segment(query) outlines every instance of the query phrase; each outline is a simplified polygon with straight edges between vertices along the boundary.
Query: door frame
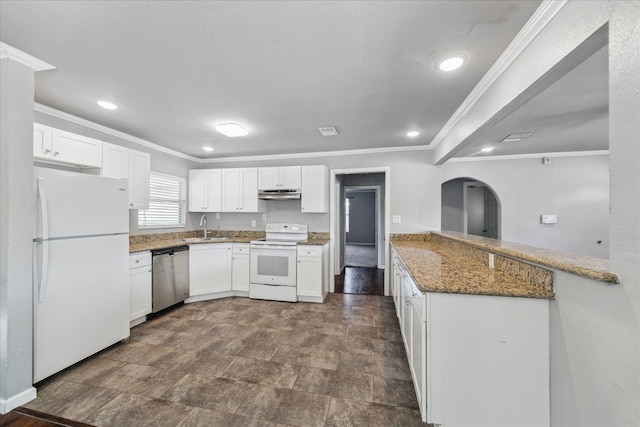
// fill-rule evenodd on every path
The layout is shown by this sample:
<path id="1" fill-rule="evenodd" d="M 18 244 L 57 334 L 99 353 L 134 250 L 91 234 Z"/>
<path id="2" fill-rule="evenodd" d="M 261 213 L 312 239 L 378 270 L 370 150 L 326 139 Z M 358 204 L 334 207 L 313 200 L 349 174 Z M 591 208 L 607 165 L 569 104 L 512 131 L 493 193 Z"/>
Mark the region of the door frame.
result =
<path id="1" fill-rule="evenodd" d="M 375 201 L 374 236 L 374 242 L 376 254 L 376 260 L 377 268 L 381 269 L 385 269 L 384 256 L 380 250 L 380 243 L 384 240 L 384 236 L 380 235 L 383 228 L 380 202 L 380 196 L 381 186 L 344 186 L 345 193 L 345 197 L 348 190 L 353 190 L 367 192 L 374 192 Z M 346 250 L 346 236 L 342 243 L 340 250 Z M 346 261 L 346 255 L 345 257 L 345 263 Z"/>
<path id="2" fill-rule="evenodd" d="M 336 176 L 343 175 L 369 173 L 385 173 L 384 224 L 384 256 L 385 264 L 389 257 L 389 245 L 386 243 L 389 241 L 390 217 L 390 202 L 391 196 L 390 167 L 385 166 L 383 167 L 360 168 L 340 169 L 332 169 L 330 172 L 330 243 L 330 278 L 330 292 L 335 292 L 336 256 L 338 252 L 336 249 L 337 243 L 341 237 L 338 229 L 340 222 L 338 218 L 340 206 L 336 188 L 339 187 Z M 384 295 L 389 296 L 389 269 L 384 268 Z"/>

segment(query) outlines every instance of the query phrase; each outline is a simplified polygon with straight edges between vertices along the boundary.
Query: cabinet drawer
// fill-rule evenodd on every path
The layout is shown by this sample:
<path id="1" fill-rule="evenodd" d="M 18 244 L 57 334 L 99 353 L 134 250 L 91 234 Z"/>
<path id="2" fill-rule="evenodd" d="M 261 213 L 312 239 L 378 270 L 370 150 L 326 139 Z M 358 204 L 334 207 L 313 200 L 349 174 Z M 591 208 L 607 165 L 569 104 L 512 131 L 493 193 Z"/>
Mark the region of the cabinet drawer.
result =
<path id="1" fill-rule="evenodd" d="M 236 254 L 249 254 L 250 249 L 250 245 L 248 244 L 233 244 L 233 253 Z"/>
<path id="2" fill-rule="evenodd" d="M 145 252 L 133 253 L 129 255 L 129 268 L 131 269 L 146 266 L 151 266 L 151 253 L 148 251 Z"/>
<path id="3" fill-rule="evenodd" d="M 297 249 L 297 256 L 300 257 L 308 256 L 315 257 L 322 257 L 322 246 L 298 246 Z"/>

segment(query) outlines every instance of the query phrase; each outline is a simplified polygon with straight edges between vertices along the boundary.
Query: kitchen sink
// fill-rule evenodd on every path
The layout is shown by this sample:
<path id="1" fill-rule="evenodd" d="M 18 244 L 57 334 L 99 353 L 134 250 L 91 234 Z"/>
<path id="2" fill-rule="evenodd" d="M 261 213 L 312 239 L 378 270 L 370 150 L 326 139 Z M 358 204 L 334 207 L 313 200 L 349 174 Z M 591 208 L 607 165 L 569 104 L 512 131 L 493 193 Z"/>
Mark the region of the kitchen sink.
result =
<path id="1" fill-rule="evenodd" d="M 208 242 L 212 243 L 219 242 L 226 242 L 235 240 L 231 237 L 207 237 L 205 238 L 186 238 L 180 239 L 183 241 L 187 243 L 203 243 Z"/>

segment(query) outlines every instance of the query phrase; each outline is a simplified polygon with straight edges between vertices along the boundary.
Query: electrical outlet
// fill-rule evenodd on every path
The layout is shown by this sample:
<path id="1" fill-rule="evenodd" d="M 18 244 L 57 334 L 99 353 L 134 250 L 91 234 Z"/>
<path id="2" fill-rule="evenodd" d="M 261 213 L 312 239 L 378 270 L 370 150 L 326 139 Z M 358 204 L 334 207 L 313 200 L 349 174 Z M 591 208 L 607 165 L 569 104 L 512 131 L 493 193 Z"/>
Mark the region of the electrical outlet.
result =
<path id="1" fill-rule="evenodd" d="M 256 220 L 252 220 L 251 223 L 251 227 L 254 227 L 255 229 L 256 225 Z"/>
<path id="2" fill-rule="evenodd" d="M 557 215 L 555 214 L 542 214 L 540 220 L 541 224 L 556 224 L 557 222 Z"/>
<path id="3" fill-rule="evenodd" d="M 263 214 L 262 215 L 262 221 L 265 222 L 267 221 L 267 214 L 265 213 Z"/>
<path id="4" fill-rule="evenodd" d="M 220 213 L 216 213 L 215 216 L 216 220 L 219 220 L 220 218 Z"/>
<path id="5" fill-rule="evenodd" d="M 392 218 L 392 222 L 397 224 L 401 223 L 401 216 L 399 215 L 393 215 Z"/>

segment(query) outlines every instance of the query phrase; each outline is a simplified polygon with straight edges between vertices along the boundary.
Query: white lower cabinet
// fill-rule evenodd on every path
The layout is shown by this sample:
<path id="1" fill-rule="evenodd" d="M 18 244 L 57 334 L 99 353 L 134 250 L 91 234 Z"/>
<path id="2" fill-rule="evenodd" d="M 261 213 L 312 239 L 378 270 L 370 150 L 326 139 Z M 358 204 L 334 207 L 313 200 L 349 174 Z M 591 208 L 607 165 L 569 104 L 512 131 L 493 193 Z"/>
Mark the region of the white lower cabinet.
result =
<path id="1" fill-rule="evenodd" d="M 546 426 L 550 425 L 549 358 L 549 301 L 545 299 L 425 292 L 419 291 L 402 260 L 393 249 L 392 258 L 394 299 L 422 420 L 435 425 L 448 426 L 475 426 L 480 425 L 503 426 L 525 425 Z"/>
<path id="2" fill-rule="evenodd" d="M 152 307 L 152 265 L 151 252 L 146 252 L 134 253 L 129 255 L 129 302 L 130 326 L 132 327 L 144 322 L 147 314 L 151 313 Z"/>
<path id="3" fill-rule="evenodd" d="M 250 279 L 250 245 L 242 243 L 233 243 L 232 266 L 232 290 L 236 296 L 248 296 Z"/>
<path id="4" fill-rule="evenodd" d="M 322 246 L 316 245 L 299 245 L 297 248 L 297 293 L 299 301 L 322 303 L 328 292 L 328 244 Z"/>
<path id="5" fill-rule="evenodd" d="M 189 270 L 190 296 L 186 301 L 187 303 L 209 299 L 232 296 L 232 243 L 215 243 L 213 244 L 197 244 L 189 246 Z"/>

